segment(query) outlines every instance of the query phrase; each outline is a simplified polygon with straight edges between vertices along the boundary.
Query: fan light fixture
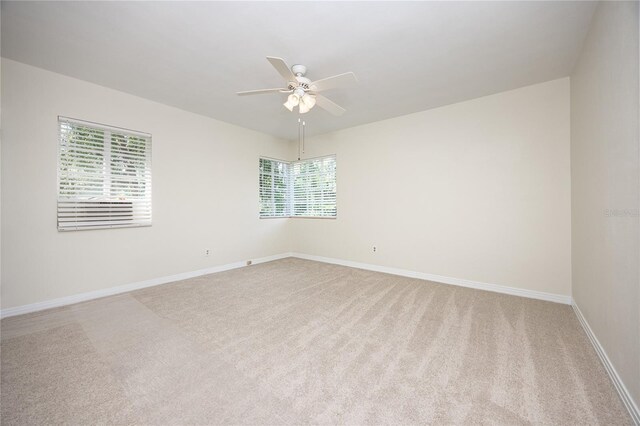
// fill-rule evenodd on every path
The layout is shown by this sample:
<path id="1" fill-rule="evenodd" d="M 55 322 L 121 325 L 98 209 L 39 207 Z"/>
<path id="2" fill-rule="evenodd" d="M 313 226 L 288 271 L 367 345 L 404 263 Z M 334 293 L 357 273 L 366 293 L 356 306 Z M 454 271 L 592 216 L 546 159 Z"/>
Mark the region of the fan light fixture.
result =
<path id="1" fill-rule="evenodd" d="M 302 102 L 310 109 L 314 107 L 316 103 L 316 97 L 307 93 L 302 97 Z"/>
<path id="2" fill-rule="evenodd" d="M 293 111 L 293 108 L 299 104 L 299 99 L 298 95 L 294 94 L 290 94 L 292 95 L 289 95 L 287 101 L 283 104 L 289 111 Z"/>
<path id="3" fill-rule="evenodd" d="M 315 96 L 311 95 L 307 93 L 301 88 L 297 88 L 288 96 L 287 101 L 283 104 L 289 111 L 293 111 L 293 110 L 297 105 L 299 108 L 299 112 L 302 114 L 306 113 L 315 106 L 316 102 Z"/>

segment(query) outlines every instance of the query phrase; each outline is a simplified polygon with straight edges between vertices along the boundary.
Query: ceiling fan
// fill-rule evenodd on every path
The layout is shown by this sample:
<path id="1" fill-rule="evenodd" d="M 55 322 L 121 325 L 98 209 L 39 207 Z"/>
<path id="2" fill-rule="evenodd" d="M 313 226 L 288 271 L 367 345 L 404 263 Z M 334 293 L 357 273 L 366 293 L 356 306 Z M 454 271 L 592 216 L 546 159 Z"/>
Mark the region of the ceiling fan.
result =
<path id="1" fill-rule="evenodd" d="M 305 76 L 307 70 L 306 66 L 298 64 L 294 65 L 290 68 L 281 58 L 273 57 L 266 58 L 284 79 L 288 85 L 284 88 L 263 89 L 237 92 L 239 96 L 272 93 L 289 93 L 287 100 L 283 105 L 291 112 L 297 106 L 300 113 L 305 114 L 317 104 L 317 105 L 335 115 L 342 115 L 346 110 L 319 93 L 325 90 L 357 84 L 357 80 L 353 72 L 349 72 L 325 78 L 320 80 L 312 81 Z"/>

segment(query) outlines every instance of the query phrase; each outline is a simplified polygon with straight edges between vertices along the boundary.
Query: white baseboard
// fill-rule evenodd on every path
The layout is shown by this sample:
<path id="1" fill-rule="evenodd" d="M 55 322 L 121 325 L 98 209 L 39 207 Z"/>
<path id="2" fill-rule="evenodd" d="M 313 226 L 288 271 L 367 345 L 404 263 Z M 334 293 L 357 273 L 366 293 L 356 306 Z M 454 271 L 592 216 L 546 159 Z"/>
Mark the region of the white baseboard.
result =
<path id="1" fill-rule="evenodd" d="M 567 305 L 571 304 L 571 296 L 505 286 L 462 279 L 396 268 L 332 258 L 318 256 L 299 253 L 291 253 L 292 257 L 334 264 L 373 271 L 414 278 L 446 284 L 506 294 L 548 301 Z"/>
<path id="2" fill-rule="evenodd" d="M 289 257 L 293 257 L 386 273 L 465 287 L 507 294 L 566 304 L 571 304 L 571 297 L 567 296 L 474 281 L 437 275 L 395 268 L 299 253 L 283 253 L 276 255 L 251 260 L 253 265 Z M 76 303 L 172 282 L 209 274 L 239 268 L 247 265 L 245 260 L 204 269 L 167 276 L 79 294 L 36 303 L 0 310 L 0 318 L 13 316 Z"/>
<path id="3" fill-rule="evenodd" d="M 614 385 L 614 386 L 621 398 L 623 403 L 629 412 L 635 425 L 640 425 L 640 411 L 637 404 L 633 399 L 606 353 L 587 321 L 580 310 L 577 304 L 573 301 L 572 306 L 577 317 L 606 370 L 610 377 Z"/>
<path id="4" fill-rule="evenodd" d="M 195 277 L 238 268 L 246 266 L 246 261 L 239 261 L 231 263 L 193 271 L 171 275 L 99 290 L 73 295 L 55 299 L 21 306 L 3 309 L 0 312 L 0 318 L 4 318 L 43 310 L 72 304 L 99 298 L 128 292 L 140 289 L 187 279 Z M 284 258 L 291 257 L 291 253 L 284 253 L 255 259 L 251 259 L 252 264 L 257 264 L 267 262 Z"/>

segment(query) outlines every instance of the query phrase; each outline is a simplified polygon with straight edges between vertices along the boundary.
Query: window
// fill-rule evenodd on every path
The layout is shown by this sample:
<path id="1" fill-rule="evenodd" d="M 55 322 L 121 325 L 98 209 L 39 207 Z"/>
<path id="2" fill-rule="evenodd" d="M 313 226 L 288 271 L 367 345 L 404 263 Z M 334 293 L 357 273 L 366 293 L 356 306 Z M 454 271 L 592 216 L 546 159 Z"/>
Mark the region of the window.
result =
<path id="1" fill-rule="evenodd" d="M 151 135 L 67 118 L 59 117 L 58 200 L 57 206 L 58 230 L 63 231 L 151 225 Z"/>
<path id="2" fill-rule="evenodd" d="M 292 185 L 292 217 L 336 217 L 337 213 L 336 204 L 336 165 L 335 156 L 329 156 L 314 159 L 298 161 L 291 163 Z"/>
<path id="3" fill-rule="evenodd" d="M 336 156 L 332 155 L 313 159 L 290 162 L 260 158 L 260 217 L 337 217 L 336 198 Z"/>
<path id="4" fill-rule="evenodd" d="M 260 217 L 288 217 L 290 214 L 289 191 L 289 163 L 272 159 L 260 158 L 260 162 L 259 166 L 260 172 L 259 182 L 260 200 Z"/>

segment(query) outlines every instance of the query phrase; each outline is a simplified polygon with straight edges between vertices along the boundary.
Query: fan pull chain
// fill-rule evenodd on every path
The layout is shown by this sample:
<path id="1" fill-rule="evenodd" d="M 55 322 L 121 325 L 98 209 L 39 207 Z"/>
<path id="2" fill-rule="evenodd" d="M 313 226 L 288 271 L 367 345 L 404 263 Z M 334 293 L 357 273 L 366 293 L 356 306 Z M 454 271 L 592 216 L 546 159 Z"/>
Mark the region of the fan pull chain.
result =
<path id="1" fill-rule="evenodd" d="M 301 160 L 301 155 L 304 154 L 304 147 L 305 129 L 306 123 L 299 118 L 298 121 L 298 126 L 299 124 L 298 131 L 299 146 L 298 153 L 298 160 Z"/>
<path id="2" fill-rule="evenodd" d="M 298 148 L 298 160 L 302 159 L 301 158 L 301 147 L 302 143 L 301 130 L 301 120 L 299 117 L 298 122 L 298 143 L 299 141 Z"/>

